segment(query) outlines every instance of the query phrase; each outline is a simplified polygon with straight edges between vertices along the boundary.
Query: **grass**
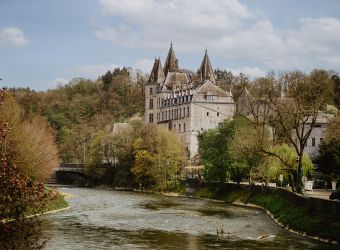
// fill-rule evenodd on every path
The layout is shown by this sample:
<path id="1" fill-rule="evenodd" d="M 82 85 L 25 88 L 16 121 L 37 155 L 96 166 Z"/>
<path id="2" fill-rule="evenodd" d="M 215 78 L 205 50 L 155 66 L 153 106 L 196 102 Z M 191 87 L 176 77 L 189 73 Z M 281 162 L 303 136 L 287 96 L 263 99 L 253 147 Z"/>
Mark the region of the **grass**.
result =
<path id="1" fill-rule="evenodd" d="M 196 196 L 201 198 L 218 199 L 230 204 L 234 202 L 249 203 L 257 205 L 262 207 L 269 211 L 280 223 L 298 232 L 305 233 L 310 236 L 316 236 L 321 238 L 335 240 L 340 242 L 340 216 L 329 216 L 322 214 L 311 214 L 306 208 L 301 207 L 289 200 L 276 194 L 264 194 L 256 193 L 246 190 L 236 190 L 230 191 L 220 190 L 214 186 L 213 188 L 205 187 L 197 191 Z"/>
<path id="2" fill-rule="evenodd" d="M 68 207 L 68 203 L 65 201 L 64 196 L 58 193 L 57 193 L 56 197 L 52 200 L 49 200 L 46 205 L 44 211 L 44 212 L 51 211 Z"/>

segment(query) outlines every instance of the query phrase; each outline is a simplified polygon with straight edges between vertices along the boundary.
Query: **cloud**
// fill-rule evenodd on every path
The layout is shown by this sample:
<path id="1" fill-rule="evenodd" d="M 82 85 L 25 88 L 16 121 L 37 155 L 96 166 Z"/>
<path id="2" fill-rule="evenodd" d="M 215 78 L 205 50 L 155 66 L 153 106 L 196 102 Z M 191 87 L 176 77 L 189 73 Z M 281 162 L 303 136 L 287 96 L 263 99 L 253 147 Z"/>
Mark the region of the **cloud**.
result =
<path id="1" fill-rule="evenodd" d="M 231 69 L 227 69 L 229 70 L 235 75 L 242 73 L 251 78 L 252 79 L 259 77 L 262 77 L 266 75 L 267 73 L 265 71 L 258 67 L 241 67 L 243 68 Z"/>
<path id="2" fill-rule="evenodd" d="M 207 44 L 211 55 L 227 61 L 235 60 L 250 64 L 268 70 L 282 70 L 299 69 L 307 71 L 318 67 L 334 69 L 340 68 L 340 19 L 332 17 L 301 17 L 295 21 L 293 25 L 289 23 L 277 26 L 257 10 L 252 10 L 238 0 L 218 0 L 212 1 L 198 0 L 98 0 L 103 17 L 106 22 L 97 26 L 95 33 L 97 37 L 121 46 L 132 48 L 147 48 L 160 51 L 164 51 L 164 46 L 171 40 L 175 41 L 175 50 L 188 53 L 195 52 L 201 52 L 203 47 Z M 114 17 L 115 22 L 110 24 L 110 16 Z"/>
<path id="3" fill-rule="evenodd" d="M 63 77 L 58 77 L 54 79 L 53 82 L 54 84 L 58 86 L 59 85 L 63 85 L 68 83 L 69 81 L 69 80 Z"/>
<path id="4" fill-rule="evenodd" d="M 9 48 L 17 48 L 22 47 L 28 44 L 28 40 L 25 36 L 24 32 L 18 28 L 14 27 L 2 27 L 4 28 L 0 28 L 0 47 Z"/>
<path id="5" fill-rule="evenodd" d="M 96 64 L 92 65 L 75 65 L 65 69 L 65 72 L 71 75 L 73 75 L 73 77 L 78 77 L 94 79 L 98 78 L 99 76 L 104 74 L 109 70 L 113 70 L 114 68 L 121 67 L 121 66 L 113 64 L 109 65 L 99 64 Z"/>
<path id="6" fill-rule="evenodd" d="M 202 38 L 215 39 L 219 37 L 221 32 L 233 34 L 231 32 L 242 26 L 242 20 L 252 19 L 252 15 L 245 5 L 240 4 L 238 0 L 230 0 L 228 1 L 220 0 L 213 1 L 199 0 L 127 0 L 123 1 L 117 0 L 99 0 L 103 15 L 119 17 L 121 22 L 115 26 L 103 25 L 98 27 L 96 34 L 99 38 L 130 47 L 134 47 L 163 48 L 165 43 L 168 44 L 172 38 L 179 46 L 175 47 L 180 50 L 191 50 L 199 48 L 202 49 Z M 196 43 L 196 46 L 191 46 Z"/>
<path id="7" fill-rule="evenodd" d="M 154 60 L 143 58 L 145 59 L 142 59 L 136 62 L 135 68 L 140 70 L 145 73 L 150 73 L 151 70 L 154 63 Z"/>

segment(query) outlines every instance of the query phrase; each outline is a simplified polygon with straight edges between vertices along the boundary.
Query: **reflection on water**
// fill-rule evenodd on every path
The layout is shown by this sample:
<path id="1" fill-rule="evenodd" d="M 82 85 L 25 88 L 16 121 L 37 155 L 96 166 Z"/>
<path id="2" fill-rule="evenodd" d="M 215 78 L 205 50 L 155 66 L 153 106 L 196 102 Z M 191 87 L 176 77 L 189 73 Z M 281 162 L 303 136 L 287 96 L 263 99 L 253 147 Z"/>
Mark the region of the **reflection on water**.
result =
<path id="1" fill-rule="evenodd" d="M 290 233 L 280 228 L 261 210 L 225 205 L 225 204 L 206 201 L 129 192 L 123 192 L 104 190 L 72 188 L 65 188 L 61 190 L 76 195 L 68 199 L 71 209 L 44 216 L 51 224 L 44 229 L 45 237 L 51 239 L 47 242 L 46 249 L 210 249 L 214 248 L 221 249 L 302 249 L 334 248 L 334 246 L 322 245 L 316 241 Z M 232 233 L 223 236 L 216 236 L 216 230 L 222 228 Z M 276 237 L 266 237 L 271 235 Z"/>

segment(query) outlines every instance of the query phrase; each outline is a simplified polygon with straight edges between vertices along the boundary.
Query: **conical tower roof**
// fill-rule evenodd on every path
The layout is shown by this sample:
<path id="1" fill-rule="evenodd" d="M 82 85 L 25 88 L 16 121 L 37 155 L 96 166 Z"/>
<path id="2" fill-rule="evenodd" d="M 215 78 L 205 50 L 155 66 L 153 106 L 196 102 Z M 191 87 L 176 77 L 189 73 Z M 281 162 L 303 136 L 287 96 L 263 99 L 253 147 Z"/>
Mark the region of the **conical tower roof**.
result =
<path id="1" fill-rule="evenodd" d="M 171 45 L 165 62 L 164 69 L 164 73 L 166 77 L 167 75 L 167 73 L 173 71 L 177 71 L 179 70 L 178 61 L 174 52 L 172 42 Z"/>
<path id="2" fill-rule="evenodd" d="M 200 67 L 199 71 L 200 75 L 201 73 L 202 81 L 206 80 L 210 80 L 211 82 L 215 83 L 215 81 L 214 72 L 208 55 L 207 50 L 205 50 L 205 54 Z"/>
<path id="3" fill-rule="evenodd" d="M 163 72 L 161 63 L 160 59 L 155 59 L 155 61 L 151 72 L 150 75 L 148 82 L 151 83 L 162 83 L 164 81 L 165 77 Z"/>

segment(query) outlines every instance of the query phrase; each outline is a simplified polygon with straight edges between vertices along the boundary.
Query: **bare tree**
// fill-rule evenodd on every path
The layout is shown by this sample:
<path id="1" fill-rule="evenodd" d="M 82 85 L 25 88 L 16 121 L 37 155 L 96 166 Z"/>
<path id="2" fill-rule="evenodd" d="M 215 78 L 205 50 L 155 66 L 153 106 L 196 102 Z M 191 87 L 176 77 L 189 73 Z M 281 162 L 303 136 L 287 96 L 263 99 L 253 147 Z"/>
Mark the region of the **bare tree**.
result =
<path id="1" fill-rule="evenodd" d="M 272 128 L 273 144 L 278 143 L 279 135 L 285 139 L 295 150 L 297 157 L 297 170 L 300 174 L 302 170 L 302 159 L 305 147 L 320 112 L 326 103 L 327 96 L 332 85 L 330 74 L 323 70 L 315 70 L 308 75 L 300 72 L 292 72 L 284 74 L 277 80 L 272 74 L 254 84 L 253 95 L 248 95 L 247 107 L 252 118 L 251 119 L 253 123 L 264 128 L 269 125 Z M 288 163 L 277 154 L 263 148 L 258 149 L 265 154 L 279 158 L 286 167 Z M 297 192 L 301 191 L 300 183 L 297 187 Z M 285 86 L 285 95 L 281 94 Z"/>

